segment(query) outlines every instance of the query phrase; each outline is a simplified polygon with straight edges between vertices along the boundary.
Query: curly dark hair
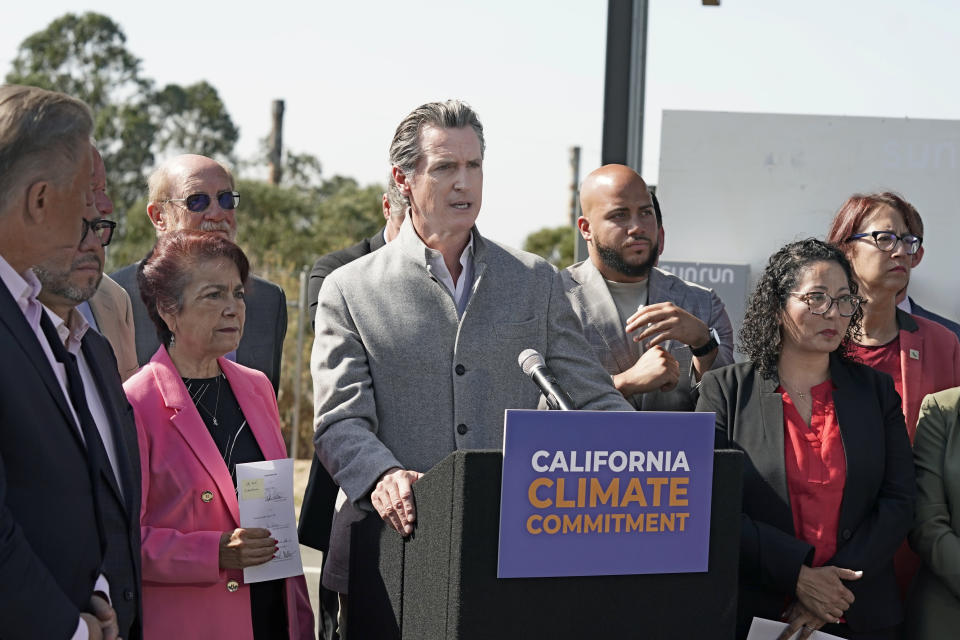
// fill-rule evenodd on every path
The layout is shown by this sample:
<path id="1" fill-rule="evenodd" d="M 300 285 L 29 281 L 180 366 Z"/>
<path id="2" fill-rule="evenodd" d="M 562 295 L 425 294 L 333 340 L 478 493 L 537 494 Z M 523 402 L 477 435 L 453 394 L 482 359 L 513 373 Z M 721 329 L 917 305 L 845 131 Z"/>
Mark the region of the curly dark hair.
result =
<path id="1" fill-rule="evenodd" d="M 774 380 L 777 376 L 777 364 L 781 349 L 781 329 L 779 319 L 785 306 L 787 296 L 795 287 L 803 269 L 815 262 L 834 262 L 842 268 L 846 276 L 851 293 L 857 295 L 858 288 L 853 278 L 852 267 L 841 250 L 814 238 L 789 243 L 772 255 L 748 302 L 742 326 L 739 333 L 739 349 L 755 363 L 763 377 Z M 843 340 L 835 353 L 843 360 L 850 360 L 849 343 L 861 335 L 862 308 L 858 307 L 853 316 Z"/>

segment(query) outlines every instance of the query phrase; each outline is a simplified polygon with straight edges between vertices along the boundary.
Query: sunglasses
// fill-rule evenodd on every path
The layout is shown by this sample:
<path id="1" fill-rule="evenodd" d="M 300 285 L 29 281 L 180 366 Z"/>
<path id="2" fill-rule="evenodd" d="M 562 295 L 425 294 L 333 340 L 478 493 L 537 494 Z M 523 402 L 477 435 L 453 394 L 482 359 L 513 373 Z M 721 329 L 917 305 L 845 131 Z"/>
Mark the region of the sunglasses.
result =
<path id="1" fill-rule="evenodd" d="M 82 220 L 83 223 L 80 244 L 84 242 L 88 232 L 92 231 L 93 233 L 104 247 L 109 245 L 111 241 L 113 233 L 117 225 L 114 221 L 101 218 L 97 218 L 92 221 Z"/>
<path id="2" fill-rule="evenodd" d="M 211 198 L 209 194 L 205 193 L 196 193 L 183 198 L 169 199 L 162 202 L 182 202 L 188 210 L 194 213 L 201 213 L 207 210 L 211 203 Z M 216 194 L 216 201 L 222 210 L 234 210 L 239 204 L 240 194 L 236 191 L 222 191 Z"/>

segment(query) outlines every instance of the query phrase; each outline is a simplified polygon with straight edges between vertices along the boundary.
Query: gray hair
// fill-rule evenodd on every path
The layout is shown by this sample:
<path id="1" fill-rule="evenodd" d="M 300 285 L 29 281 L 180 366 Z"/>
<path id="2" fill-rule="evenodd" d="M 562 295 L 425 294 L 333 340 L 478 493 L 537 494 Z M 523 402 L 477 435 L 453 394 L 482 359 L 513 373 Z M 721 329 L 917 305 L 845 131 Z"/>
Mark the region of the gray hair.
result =
<path id="1" fill-rule="evenodd" d="M 7 84 L 0 86 L 0 214 L 9 206 L 20 186 L 44 178 L 61 184 L 76 167 L 78 151 L 87 151 L 93 128 L 93 118 L 89 107 L 81 101 L 65 94 L 28 86 Z"/>
<path id="2" fill-rule="evenodd" d="M 443 102 L 433 102 L 424 104 L 416 108 L 401 121 L 396 130 L 390 147 L 389 156 L 391 165 L 398 167 L 404 174 L 412 175 L 422 155 L 420 133 L 424 126 L 429 125 L 441 128 L 457 128 L 472 127 L 479 140 L 482 158 L 485 151 L 485 144 L 482 125 L 476 112 L 465 102 L 458 100 L 448 100 Z"/>
<path id="3" fill-rule="evenodd" d="M 390 217 L 404 218 L 407 207 L 410 205 L 409 198 L 402 193 L 392 176 L 389 179 L 386 193 L 390 206 Z"/>

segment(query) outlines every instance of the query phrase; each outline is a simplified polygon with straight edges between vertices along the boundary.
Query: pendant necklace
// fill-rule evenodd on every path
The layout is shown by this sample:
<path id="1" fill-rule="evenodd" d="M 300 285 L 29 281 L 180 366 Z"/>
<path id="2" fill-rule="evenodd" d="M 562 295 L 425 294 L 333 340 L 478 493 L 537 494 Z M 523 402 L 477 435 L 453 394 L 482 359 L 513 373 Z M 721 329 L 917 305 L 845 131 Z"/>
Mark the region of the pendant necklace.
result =
<path id="1" fill-rule="evenodd" d="M 219 406 L 222 373 L 216 377 L 217 383 L 217 391 L 214 410 L 213 412 L 203 405 L 201 401 L 206 392 L 209 388 L 209 384 L 202 388 L 202 390 L 193 398 L 195 406 L 207 413 L 211 418 L 214 426 L 220 426 L 217 417 Z"/>

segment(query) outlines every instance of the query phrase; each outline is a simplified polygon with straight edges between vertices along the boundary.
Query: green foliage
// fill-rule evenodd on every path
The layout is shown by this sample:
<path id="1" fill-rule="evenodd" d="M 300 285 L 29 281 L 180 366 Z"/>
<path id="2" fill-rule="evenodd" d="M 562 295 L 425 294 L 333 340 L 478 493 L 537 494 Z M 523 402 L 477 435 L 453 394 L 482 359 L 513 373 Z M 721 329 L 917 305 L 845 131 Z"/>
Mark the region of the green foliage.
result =
<path id="1" fill-rule="evenodd" d="M 239 131 L 230 118 L 215 88 L 204 80 L 186 87 L 172 84 L 155 93 L 152 111 L 155 122 L 160 123 L 155 142 L 157 146 L 169 153 L 192 153 L 215 158 L 219 157 L 233 164 L 232 152 L 239 136 Z"/>
<path id="2" fill-rule="evenodd" d="M 354 179 L 335 177 L 317 186 L 297 187 L 274 186 L 263 182 L 242 180 L 237 184 L 242 198 L 238 212 L 239 244 L 244 248 L 257 274 L 267 278 L 283 288 L 290 304 L 299 300 L 299 272 L 309 269 L 320 255 L 352 245 L 365 237 L 372 236 L 384 223 L 381 206 L 382 185 L 359 186 Z M 297 325 L 299 309 L 291 305 L 288 316 L 288 326 L 283 355 L 283 374 L 278 402 L 287 440 L 293 420 L 294 389 L 298 384 L 303 393 L 299 416 L 298 455 L 309 456 L 312 450 L 313 416 L 311 388 L 312 384 L 308 365 L 312 344 L 311 319 L 304 314 L 305 338 L 301 353 L 303 367 L 297 371 Z"/>
<path id="3" fill-rule="evenodd" d="M 569 226 L 560 226 L 562 227 L 543 228 L 528 235 L 524 243 L 523 250 L 534 253 L 544 258 L 559 269 L 564 268 L 574 263 L 576 230 Z"/>
<path id="4" fill-rule="evenodd" d="M 67 93 L 85 101 L 94 112 L 97 146 L 105 160 L 109 191 L 115 203 L 119 240 L 126 235 L 126 213 L 131 210 L 143 211 L 133 205 L 146 193 L 146 178 L 157 156 L 189 152 L 230 160 L 239 133 L 214 88 L 204 81 L 187 87 L 171 85 L 157 91 L 152 80 L 142 76 L 140 59 L 127 49 L 125 35 L 120 26 L 105 15 L 88 12 L 81 15 L 65 14 L 22 42 L 5 81 L 10 83 L 27 84 Z"/>
<path id="5" fill-rule="evenodd" d="M 156 160 L 178 153 L 197 153 L 238 165 L 232 153 L 239 134 L 215 88 L 203 80 L 190 86 L 168 85 L 157 91 L 152 80 L 142 76 L 141 61 L 127 49 L 126 37 L 119 25 L 103 14 L 64 15 L 22 42 L 5 81 L 62 91 L 84 100 L 94 112 L 96 141 L 106 165 L 109 192 L 115 203 L 115 218 L 121 224 L 108 250 L 106 269 L 108 273 L 141 259 L 155 243 L 155 231 L 146 213 L 146 179 Z M 308 364 L 312 339 L 308 321 L 301 357 L 304 367 L 296 371 L 298 308 L 301 275 L 321 255 L 353 244 L 382 228 L 381 185 L 360 186 L 354 179 L 338 176 L 323 181 L 320 159 L 308 153 L 285 152 L 283 186 L 239 178 L 238 242 L 248 255 L 253 271 L 283 287 L 290 305 L 278 402 L 285 432 L 289 435 L 295 386 L 303 390 L 298 437 L 300 456 L 309 456 L 312 449 L 312 407 Z M 262 166 L 264 160 L 259 158 L 243 167 Z"/>

